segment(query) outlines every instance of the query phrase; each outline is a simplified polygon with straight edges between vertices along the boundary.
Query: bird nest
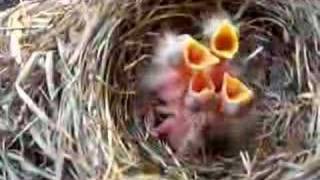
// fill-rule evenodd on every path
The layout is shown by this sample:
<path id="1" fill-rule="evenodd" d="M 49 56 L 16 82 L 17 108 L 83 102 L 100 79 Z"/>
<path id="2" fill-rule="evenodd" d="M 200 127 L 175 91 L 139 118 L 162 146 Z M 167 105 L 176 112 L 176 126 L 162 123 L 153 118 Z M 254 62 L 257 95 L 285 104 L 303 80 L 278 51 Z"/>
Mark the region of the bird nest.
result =
<path id="1" fill-rule="evenodd" d="M 7 179 L 35 178 L 56 179 L 137 179 L 145 178 L 194 179 L 319 179 L 319 141 L 318 137 L 319 89 L 318 85 L 320 62 L 319 40 L 320 36 L 320 3 L 309 1 L 257 0 L 253 1 L 248 0 L 194 1 L 183 0 L 163 1 L 142 0 L 138 1 L 103 1 L 77 2 L 60 0 L 62 1 L 30 1 L 19 4 L 1 13 L 1 31 L 0 81 L 1 85 L 0 94 L 1 114 L 0 132 L 1 152 L 0 161 L 1 177 Z M 241 71 L 241 77 L 254 91 L 256 98 L 252 118 L 255 123 L 255 134 L 250 143 L 230 155 L 216 153 L 209 158 L 203 156 L 187 160 L 179 157 L 166 143 L 151 136 L 136 110 L 144 106 L 137 106 L 142 90 L 138 87 L 145 70 L 152 61 L 158 40 L 167 32 L 173 32 L 179 34 L 189 34 L 196 38 L 201 37 L 203 22 L 217 12 L 228 14 L 232 21 L 239 25 L 240 45 L 239 51 L 233 60 Z M 152 111 L 148 117 L 158 117 Z"/>

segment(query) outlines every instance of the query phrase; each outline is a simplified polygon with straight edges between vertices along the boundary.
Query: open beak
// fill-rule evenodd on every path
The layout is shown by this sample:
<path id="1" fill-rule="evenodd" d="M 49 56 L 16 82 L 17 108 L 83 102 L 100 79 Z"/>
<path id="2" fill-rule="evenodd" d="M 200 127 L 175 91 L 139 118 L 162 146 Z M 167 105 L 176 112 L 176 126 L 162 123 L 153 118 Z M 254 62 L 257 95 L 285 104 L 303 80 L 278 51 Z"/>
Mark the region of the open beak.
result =
<path id="1" fill-rule="evenodd" d="M 235 27 L 227 20 L 223 20 L 214 32 L 210 39 L 210 47 L 214 54 L 221 58 L 230 59 L 234 57 L 234 56 L 237 52 L 239 48 L 239 39 L 236 27 Z"/>
<path id="2" fill-rule="evenodd" d="M 238 113 L 241 109 L 240 108 L 247 105 L 252 101 L 253 97 L 253 92 L 243 83 L 238 79 L 230 76 L 228 73 L 225 73 L 224 76 L 222 88 L 221 93 L 221 104 L 220 109 L 224 114 L 229 115 L 234 115 Z"/>
<path id="3" fill-rule="evenodd" d="M 215 92 L 215 88 L 213 84 L 211 83 L 210 79 L 207 74 L 202 72 L 198 72 L 193 74 L 190 80 L 187 94 L 186 99 L 186 103 L 188 107 L 197 108 L 200 106 L 206 105 L 210 103 L 213 103 L 216 96 Z"/>
<path id="4" fill-rule="evenodd" d="M 212 65 L 219 63 L 220 60 L 218 58 L 211 54 L 209 49 L 191 37 L 189 36 L 186 41 L 186 43 L 183 51 L 184 55 L 184 58 L 186 65 L 192 69 L 197 71 L 202 70 Z"/>

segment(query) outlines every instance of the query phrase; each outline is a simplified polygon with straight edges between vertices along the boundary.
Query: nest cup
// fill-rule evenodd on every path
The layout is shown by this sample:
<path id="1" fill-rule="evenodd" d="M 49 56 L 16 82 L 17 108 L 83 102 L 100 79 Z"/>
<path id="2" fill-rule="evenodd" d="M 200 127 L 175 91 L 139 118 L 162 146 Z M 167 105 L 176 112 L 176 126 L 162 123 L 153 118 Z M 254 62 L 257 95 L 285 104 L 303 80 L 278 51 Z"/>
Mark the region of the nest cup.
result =
<path id="1" fill-rule="evenodd" d="M 8 5 L 9 0 L 1 0 L 0 5 L 0 144 L 0 179 L 170 179 L 274 179 L 299 180 L 320 179 L 319 99 L 320 61 L 320 5 L 319 1 L 267 0 L 219 0 L 215 1 L 187 0 L 158 1 L 154 0 L 110 0 L 70 1 L 64 0 L 22 1 L 12 9 L 1 10 Z M 241 139 L 240 144 L 247 144 L 227 157 L 217 146 L 225 142 L 211 142 L 218 153 L 211 154 L 206 152 L 196 157 L 178 156 L 163 142 L 151 137 L 149 131 L 152 126 L 145 124 L 145 120 L 154 120 L 153 125 L 158 125 L 157 119 L 165 119 L 168 115 L 164 113 L 154 113 L 155 95 L 140 88 L 142 83 L 141 78 L 152 62 L 158 42 L 168 31 L 177 34 L 188 34 L 198 42 L 202 42 L 204 46 L 210 47 L 210 41 L 216 46 L 215 54 L 222 59 L 233 56 L 229 64 L 219 64 L 208 71 L 217 91 L 221 92 L 223 85 L 223 70 L 233 67 L 232 76 L 237 77 L 251 89 L 256 99 L 252 105 L 252 120 L 256 123 L 255 134 Z M 203 97 L 212 97 L 212 86 L 201 76 L 193 76 L 193 86 L 189 87 L 190 99 L 185 100 L 192 105 L 194 100 L 202 104 Z M 231 27 L 220 28 L 221 32 L 212 38 L 211 28 L 203 25 L 211 16 L 229 20 L 239 28 L 240 41 L 238 45 Z M 243 100 L 247 97 L 234 93 L 245 89 L 232 90 L 238 83 L 231 81 L 224 88 L 226 104 Z M 230 135 L 236 136 L 240 132 L 249 132 L 250 124 L 242 124 L 230 123 Z M 194 67 L 203 68 L 199 50 L 188 54 Z M 211 132 L 217 136 L 226 124 L 211 124 L 217 131 Z M 184 131 L 190 124 L 182 122 L 181 127 L 176 133 L 185 135 Z M 180 68 L 186 79 L 190 76 L 188 69 Z M 170 64 L 176 66 L 179 62 L 174 55 Z M 200 112 L 197 104 L 190 115 L 192 117 L 194 112 Z M 192 121 L 195 128 L 201 122 Z M 173 137 L 171 141 L 179 141 L 179 138 Z M 211 21 L 207 24 L 215 25 L 216 21 Z M 200 140 L 192 145 L 203 144 Z M 230 46 L 225 46 L 230 42 L 236 42 Z M 240 140 L 238 136 L 230 139 Z M 178 49 L 169 49 L 170 53 Z M 233 53 L 239 47 L 238 53 Z"/>
<path id="2" fill-rule="evenodd" d="M 289 3 L 275 0 L 272 9 L 267 1 L 246 2 L 242 1 L 223 1 L 219 4 L 207 1 L 187 2 L 182 1 L 158 2 L 146 0 L 136 4 L 119 5 L 119 14 L 121 20 L 114 28 L 110 50 L 105 56 L 106 66 L 100 67 L 100 72 L 104 72 L 107 84 L 116 90 L 108 90 L 107 94 L 111 117 L 115 120 L 114 124 L 127 145 L 138 150 L 140 161 L 155 163 L 161 169 L 167 170 L 171 167 L 179 168 L 183 167 L 183 171 L 177 174 L 189 176 L 195 172 L 206 177 L 215 178 L 222 177 L 224 173 L 231 177 L 235 174 L 242 173 L 247 170 L 244 164 L 246 159 L 251 157 L 256 159 L 255 168 L 248 177 L 260 172 L 268 168 L 264 164 L 281 152 L 290 157 L 300 158 L 299 153 L 306 151 L 310 152 L 313 145 L 308 137 L 310 121 L 302 118 L 307 116 L 311 106 L 304 103 L 297 97 L 301 92 L 308 89 L 309 76 L 303 76 L 307 71 L 298 70 L 299 74 L 291 70 L 302 68 L 297 66 L 297 62 L 291 55 L 297 53 L 297 46 L 301 44 L 305 47 L 314 40 L 312 36 L 299 39 L 304 32 L 296 24 L 288 25 L 292 14 L 282 14 L 281 7 L 290 7 Z M 150 117 L 141 117 L 141 112 L 149 109 L 139 102 L 147 102 L 152 106 L 153 100 L 152 95 L 140 96 L 145 93 L 143 89 L 139 89 L 139 82 L 146 68 L 151 62 L 157 40 L 168 30 L 180 34 L 188 34 L 199 38 L 202 31 L 201 26 L 204 20 L 214 14 L 225 12 L 231 20 L 240 26 L 239 52 L 235 55 L 232 61 L 239 69 L 242 79 L 250 85 L 255 93 L 257 98 L 254 110 L 254 121 L 258 124 L 255 142 L 250 148 L 245 147 L 242 153 L 234 155 L 230 160 L 221 157 L 212 161 L 205 159 L 199 159 L 201 165 L 187 162 L 179 163 L 174 155 L 166 145 L 148 136 L 148 128 L 143 123 L 145 118 L 152 118 L 156 119 L 162 115 L 149 113 Z M 206 169 L 202 167 L 214 167 L 220 163 L 224 167 L 228 167 L 229 171 L 223 170 Z M 311 47 L 307 52 L 313 57 L 315 49 Z M 301 17 L 295 17 L 294 22 L 299 23 Z M 282 176 L 291 170 L 283 170 Z M 294 111 L 289 107 L 300 107 Z M 299 30 L 293 31 L 293 27 L 297 26 Z M 318 66 L 317 62 L 308 61 Z M 248 150 L 248 157 L 243 154 Z M 138 99 L 144 97 L 146 101 Z M 239 48 L 237 44 L 233 48 Z M 293 161 L 289 157 L 287 161 Z"/>

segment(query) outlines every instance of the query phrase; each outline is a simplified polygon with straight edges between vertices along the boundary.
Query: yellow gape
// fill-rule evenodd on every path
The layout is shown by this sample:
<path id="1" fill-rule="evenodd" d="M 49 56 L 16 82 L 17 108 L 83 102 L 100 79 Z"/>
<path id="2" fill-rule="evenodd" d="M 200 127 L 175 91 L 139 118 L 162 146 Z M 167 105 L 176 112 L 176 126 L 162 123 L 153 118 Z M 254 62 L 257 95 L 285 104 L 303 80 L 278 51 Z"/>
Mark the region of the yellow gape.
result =
<path id="1" fill-rule="evenodd" d="M 212 96 L 215 92 L 215 88 L 213 84 L 210 81 L 209 77 L 205 74 L 201 72 L 199 73 L 197 73 L 193 74 L 190 80 L 189 89 L 188 89 L 190 94 L 197 96 Z"/>
<path id="2" fill-rule="evenodd" d="M 210 53 L 210 50 L 199 42 L 189 36 L 186 40 L 185 43 L 184 50 L 183 48 L 184 58 L 186 65 L 192 69 L 197 71 L 205 69 L 211 65 L 213 65 L 219 63 L 219 59 Z"/>
<path id="3" fill-rule="evenodd" d="M 188 90 L 186 95 L 185 102 L 187 107 L 194 108 L 198 109 L 199 108 L 203 110 L 211 109 L 212 107 L 211 105 L 214 103 L 217 96 L 216 94 L 214 85 L 212 84 L 208 75 L 202 72 L 195 72 L 191 77 L 189 84 Z"/>
<path id="4" fill-rule="evenodd" d="M 224 74 L 223 84 L 221 92 L 221 109 L 225 114 L 229 115 L 233 115 L 238 113 L 241 107 L 250 103 L 253 98 L 253 92 L 243 83 L 238 79 L 232 77 L 227 73 Z"/>
<path id="5" fill-rule="evenodd" d="M 229 59 L 233 58 L 236 53 L 238 52 L 239 46 L 239 40 L 238 33 L 236 27 L 231 24 L 228 20 L 224 20 L 219 24 L 217 28 L 214 32 L 210 39 L 210 47 L 213 53 L 220 58 Z"/>

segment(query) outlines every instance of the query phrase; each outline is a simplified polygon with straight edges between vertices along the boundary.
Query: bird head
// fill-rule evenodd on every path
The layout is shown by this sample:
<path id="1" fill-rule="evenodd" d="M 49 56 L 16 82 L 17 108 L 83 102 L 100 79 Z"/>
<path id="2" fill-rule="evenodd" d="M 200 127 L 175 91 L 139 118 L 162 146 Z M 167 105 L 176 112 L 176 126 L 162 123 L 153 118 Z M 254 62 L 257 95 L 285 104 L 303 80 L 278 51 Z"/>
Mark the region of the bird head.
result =
<path id="1" fill-rule="evenodd" d="M 222 58 L 226 59 L 230 59 L 234 57 L 234 55 L 238 52 L 239 46 L 239 38 L 237 30 L 235 26 L 228 20 L 222 20 L 213 32 L 212 36 L 210 38 L 210 47 L 213 53 L 219 57 Z"/>
<path id="2" fill-rule="evenodd" d="M 211 65 L 213 65 L 219 63 L 220 60 L 215 56 L 211 54 L 209 49 L 208 48 L 197 41 L 190 36 L 185 40 L 185 45 L 183 50 L 184 56 L 184 60 L 186 65 L 192 69 L 196 71 L 200 71 L 206 68 Z"/>
<path id="3" fill-rule="evenodd" d="M 214 105 L 214 101 L 216 97 L 215 87 L 207 73 L 202 72 L 198 72 L 198 73 L 193 74 L 190 80 L 189 84 L 185 98 L 185 103 L 186 107 L 194 111 L 202 111 L 210 109 Z"/>
<path id="4" fill-rule="evenodd" d="M 223 77 L 223 83 L 222 88 L 220 94 L 220 111 L 224 114 L 228 116 L 233 116 L 237 115 L 242 112 L 241 111 L 243 107 L 244 108 L 250 105 L 254 97 L 253 91 L 248 88 L 245 84 L 238 79 L 234 77 L 232 77 L 229 73 L 225 73 Z"/>

